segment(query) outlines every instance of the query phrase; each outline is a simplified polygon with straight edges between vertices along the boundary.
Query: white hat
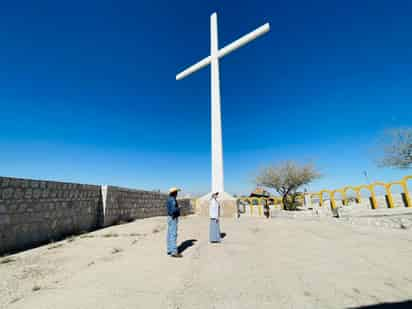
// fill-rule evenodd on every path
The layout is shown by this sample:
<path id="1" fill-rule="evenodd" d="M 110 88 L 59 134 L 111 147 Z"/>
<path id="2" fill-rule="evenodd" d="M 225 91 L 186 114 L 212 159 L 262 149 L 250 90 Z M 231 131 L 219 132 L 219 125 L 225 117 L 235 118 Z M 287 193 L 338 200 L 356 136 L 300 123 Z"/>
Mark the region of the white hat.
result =
<path id="1" fill-rule="evenodd" d="M 177 192 L 181 191 L 181 189 L 176 187 L 173 187 L 169 189 L 169 193 Z"/>

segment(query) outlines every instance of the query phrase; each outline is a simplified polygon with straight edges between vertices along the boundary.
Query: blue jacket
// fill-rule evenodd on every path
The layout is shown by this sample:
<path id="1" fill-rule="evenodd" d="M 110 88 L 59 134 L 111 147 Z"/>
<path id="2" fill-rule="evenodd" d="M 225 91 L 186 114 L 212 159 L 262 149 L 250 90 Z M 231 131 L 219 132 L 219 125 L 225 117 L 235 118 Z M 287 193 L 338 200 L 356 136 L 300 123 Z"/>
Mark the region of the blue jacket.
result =
<path id="1" fill-rule="evenodd" d="M 167 205 L 167 214 L 173 218 L 176 218 L 180 216 L 180 211 L 176 198 L 169 196 L 167 200 L 166 207 Z"/>

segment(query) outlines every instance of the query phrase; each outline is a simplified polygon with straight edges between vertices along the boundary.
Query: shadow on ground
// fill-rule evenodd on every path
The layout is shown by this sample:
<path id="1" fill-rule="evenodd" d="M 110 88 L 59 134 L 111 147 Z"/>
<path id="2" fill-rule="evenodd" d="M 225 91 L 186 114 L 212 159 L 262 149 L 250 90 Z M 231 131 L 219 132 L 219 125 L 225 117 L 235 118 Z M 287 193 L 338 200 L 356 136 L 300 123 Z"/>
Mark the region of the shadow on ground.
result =
<path id="1" fill-rule="evenodd" d="M 391 308 L 398 309 L 411 309 L 412 307 L 412 301 L 404 301 L 406 302 L 388 303 L 384 303 L 367 306 L 357 307 L 353 307 L 347 309 L 387 309 Z"/>
<path id="2" fill-rule="evenodd" d="M 196 239 L 189 239 L 191 240 L 186 240 L 179 245 L 178 248 L 178 252 L 181 253 L 185 251 L 187 249 L 195 245 Z"/>

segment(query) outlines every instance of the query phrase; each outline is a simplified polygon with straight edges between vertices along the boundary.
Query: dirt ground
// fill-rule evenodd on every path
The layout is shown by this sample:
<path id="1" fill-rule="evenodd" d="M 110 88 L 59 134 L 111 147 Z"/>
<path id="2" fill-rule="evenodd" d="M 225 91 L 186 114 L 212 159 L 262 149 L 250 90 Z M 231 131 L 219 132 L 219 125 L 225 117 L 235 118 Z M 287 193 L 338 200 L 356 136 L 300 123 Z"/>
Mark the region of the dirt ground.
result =
<path id="1" fill-rule="evenodd" d="M 0 308 L 33 308 L 37 309 L 84 308 L 171 308 L 175 309 L 222 308 L 356 308 L 368 305 L 390 302 L 403 302 L 412 300 L 412 230 L 397 230 L 358 226 L 326 220 L 309 220 L 278 218 L 270 219 L 242 217 L 239 221 L 235 219 L 222 219 L 222 232 L 227 233 L 222 244 L 208 244 L 208 222 L 206 218 L 191 216 L 181 220 L 179 227 L 179 242 L 184 242 L 184 259 L 174 259 L 167 256 L 165 246 L 165 218 L 152 218 L 112 227 L 69 239 L 0 259 Z"/>

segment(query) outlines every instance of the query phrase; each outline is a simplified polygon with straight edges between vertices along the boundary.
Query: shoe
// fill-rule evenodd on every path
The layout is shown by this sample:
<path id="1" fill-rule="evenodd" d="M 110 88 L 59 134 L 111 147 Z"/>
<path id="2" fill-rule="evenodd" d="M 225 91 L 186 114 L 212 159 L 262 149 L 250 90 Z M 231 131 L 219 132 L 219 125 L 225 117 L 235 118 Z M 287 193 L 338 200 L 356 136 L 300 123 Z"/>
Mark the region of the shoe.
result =
<path id="1" fill-rule="evenodd" d="M 176 258 L 181 258 L 184 256 L 182 254 L 178 253 L 173 253 L 169 256 Z"/>

